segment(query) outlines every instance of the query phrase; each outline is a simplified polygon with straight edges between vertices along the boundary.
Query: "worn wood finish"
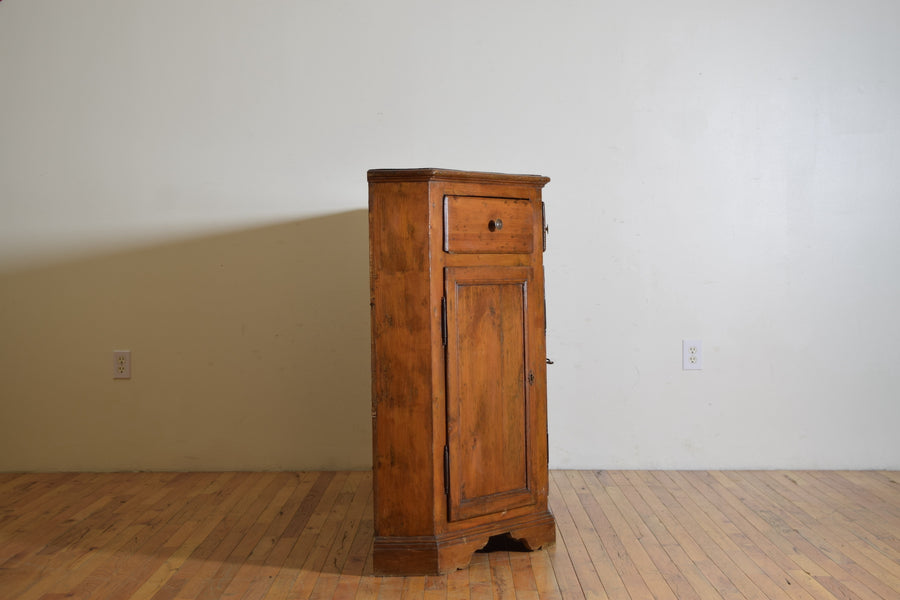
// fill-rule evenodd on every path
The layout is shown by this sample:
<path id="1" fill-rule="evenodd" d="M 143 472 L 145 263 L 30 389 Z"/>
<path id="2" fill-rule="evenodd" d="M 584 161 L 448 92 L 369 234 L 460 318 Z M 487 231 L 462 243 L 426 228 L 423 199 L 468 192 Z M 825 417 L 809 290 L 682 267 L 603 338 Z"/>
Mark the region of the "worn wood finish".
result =
<path id="1" fill-rule="evenodd" d="M 367 176 L 370 183 L 411 182 L 441 182 L 475 184 L 481 183 L 514 185 L 543 186 L 551 180 L 547 177 L 536 175 L 512 174 L 490 172 L 468 171 L 434 168 L 420 168 L 416 169 L 374 169 L 369 171 Z"/>
<path id="2" fill-rule="evenodd" d="M 469 568 L 440 576 L 382 577 L 373 574 L 374 507 L 370 472 L 255 473 L 0 474 L 0 599 L 55 600 L 66 598 L 121 600 L 343 598 L 377 599 L 539 598 L 692 599 L 894 600 L 900 596 L 900 472 L 777 471 L 769 472 L 553 471 L 549 496 L 560 531 L 555 545 L 533 553 L 501 551 L 474 554 Z"/>
<path id="3" fill-rule="evenodd" d="M 447 409 L 449 454 L 457 459 L 449 463 L 449 518 L 454 521 L 502 511 L 506 509 L 534 504 L 539 500 L 528 483 L 540 475 L 533 472 L 538 456 L 528 455 L 533 449 L 528 436 L 535 425 L 527 420 L 535 415 L 527 377 L 527 368 L 541 357 L 528 357 L 528 294 L 534 295 L 533 274 L 529 267 L 475 268 L 456 267 L 445 270 L 447 309 Z"/>
<path id="4" fill-rule="evenodd" d="M 526 254 L 533 252 L 534 213 L 531 199 L 469 197 L 465 196 L 447 196 L 444 200 L 444 250 L 449 253 Z"/>
<path id="5" fill-rule="evenodd" d="M 473 552 L 497 535 L 510 534 L 532 549 L 551 543 L 556 531 L 547 503 L 546 366 L 542 252 L 543 210 L 541 191 L 548 178 L 429 169 L 369 171 L 375 515 L 374 569 L 383 574 L 440 574 L 468 565 Z"/>

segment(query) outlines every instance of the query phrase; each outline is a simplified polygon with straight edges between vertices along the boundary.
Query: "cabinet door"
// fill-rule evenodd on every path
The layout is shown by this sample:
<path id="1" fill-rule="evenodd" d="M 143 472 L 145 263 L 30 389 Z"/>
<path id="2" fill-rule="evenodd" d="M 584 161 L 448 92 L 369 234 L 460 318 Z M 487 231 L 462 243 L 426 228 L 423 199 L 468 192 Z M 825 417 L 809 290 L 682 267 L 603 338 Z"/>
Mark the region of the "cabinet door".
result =
<path id="1" fill-rule="evenodd" d="M 533 312 L 541 306 L 532 267 L 454 267 L 445 269 L 447 347 L 446 351 L 447 425 L 446 471 L 448 487 L 448 516 L 451 521 L 466 519 L 535 503 L 533 430 L 535 365 L 539 357 L 534 356 L 532 335 L 540 335 Z"/>

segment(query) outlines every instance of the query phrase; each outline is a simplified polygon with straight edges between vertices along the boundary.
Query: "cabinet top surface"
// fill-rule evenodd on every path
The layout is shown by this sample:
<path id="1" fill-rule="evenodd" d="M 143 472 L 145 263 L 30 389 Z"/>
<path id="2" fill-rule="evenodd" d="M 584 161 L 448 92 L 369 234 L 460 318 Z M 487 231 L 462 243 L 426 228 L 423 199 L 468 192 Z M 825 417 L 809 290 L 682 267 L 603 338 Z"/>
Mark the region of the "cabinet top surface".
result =
<path id="1" fill-rule="evenodd" d="M 446 181 L 480 183 L 522 184 L 541 187 L 551 180 L 547 177 L 538 175 L 514 174 L 456 170 L 433 168 L 417 168 L 413 169 L 373 169 L 368 171 L 368 183 L 382 182 L 419 181 Z"/>

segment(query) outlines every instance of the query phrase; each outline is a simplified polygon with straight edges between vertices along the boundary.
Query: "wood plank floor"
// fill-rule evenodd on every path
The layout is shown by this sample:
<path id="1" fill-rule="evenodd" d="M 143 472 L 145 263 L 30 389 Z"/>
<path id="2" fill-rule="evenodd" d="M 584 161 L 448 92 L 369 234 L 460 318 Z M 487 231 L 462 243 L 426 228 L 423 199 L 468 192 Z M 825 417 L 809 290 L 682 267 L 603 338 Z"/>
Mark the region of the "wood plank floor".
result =
<path id="1" fill-rule="evenodd" d="M 900 474 L 895 472 L 779 471 L 552 471 L 551 506 L 559 525 L 556 545 L 536 553 L 476 553 L 470 568 L 440 577 L 381 578 L 371 575 L 372 523 L 372 484 L 369 472 L 232 473 L 0 474 L 0 600 L 57 600 L 68 598 L 183 600 L 187 599 L 388 598 L 490 598 L 527 600 L 541 598 L 690 599 L 900 599 Z"/>

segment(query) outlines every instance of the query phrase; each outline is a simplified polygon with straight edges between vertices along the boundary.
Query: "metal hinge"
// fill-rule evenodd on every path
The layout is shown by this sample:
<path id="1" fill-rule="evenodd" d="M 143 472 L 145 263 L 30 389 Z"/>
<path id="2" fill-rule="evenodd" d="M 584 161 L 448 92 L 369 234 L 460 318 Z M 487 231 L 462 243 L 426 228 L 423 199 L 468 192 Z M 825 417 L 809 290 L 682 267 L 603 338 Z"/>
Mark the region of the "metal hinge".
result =
<path id="1" fill-rule="evenodd" d="M 450 481 L 450 467 L 449 463 L 450 459 L 449 452 L 449 447 L 445 444 L 444 451 L 444 493 L 449 495 Z"/>
<path id="2" fill-rule="evenodd" d="M 448 334 L 447 311 L 447 302 L 446 297 L 442 297 L 441 302 L 441 325 L 442 345 L 446 348 L 448 341 Z"/>
<path id="3" fill-rule="evenodd" d="M 547 224 L 546 219 L 545 206 L 543 201 L 541 202 L 542 224 L 542 250 L 546 252 L 547 242 L 547 235 L 549 232 L 549 228 Z"/>

